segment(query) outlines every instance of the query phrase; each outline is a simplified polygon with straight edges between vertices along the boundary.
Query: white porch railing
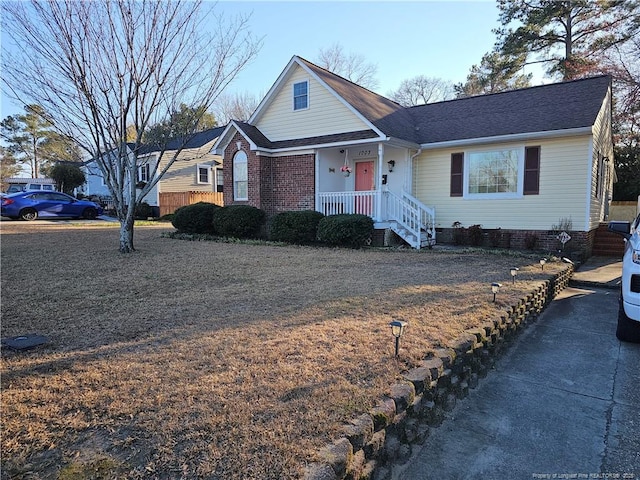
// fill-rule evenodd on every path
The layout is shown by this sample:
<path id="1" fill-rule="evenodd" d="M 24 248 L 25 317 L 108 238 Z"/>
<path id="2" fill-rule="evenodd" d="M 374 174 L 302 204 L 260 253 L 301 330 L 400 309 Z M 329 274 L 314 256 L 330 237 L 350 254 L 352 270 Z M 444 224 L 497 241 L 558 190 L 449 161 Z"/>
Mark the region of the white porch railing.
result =
<path id="1" fill-rule="evenodd" d="M 325 215 L 348 214 L 363 214 L 371 217 L 378 222 L 389 222 L 391 229 L 416 249 L 426 246 L 430 247 L 435 244 L 435 209 L 426 206 L 414 197 L 404 191 L 400 196 L 389 191 L 349 191 L 347 192 L 324 192 L 318 194 L 317 210 Z"/>
<path id="2" fill-rule="evenodd" d="M 348 191 L 346 192 L 324 192 L 318 194 L 318 206 L 317 210 L 321 212 L 325 215 L 348 214 L 363 214 L 369 216 L 378 221 L 380 217 L 377 206 L 378 205 L 377 198 L 381 192 L 377 191 Z"/>
<path id="3" fill-rule="evenodd" d="M 412 246 L 417 249 L 426 246 L 430 248 L 435 244 L 436 239 L 435 234 L 435 209 L 426 206 L 417 199 L 406 192 L 399 195 L 387 191 L 384 196 L 384 202 L 387 218 L 391 223 L 392 230 L 400 236 Z"/>

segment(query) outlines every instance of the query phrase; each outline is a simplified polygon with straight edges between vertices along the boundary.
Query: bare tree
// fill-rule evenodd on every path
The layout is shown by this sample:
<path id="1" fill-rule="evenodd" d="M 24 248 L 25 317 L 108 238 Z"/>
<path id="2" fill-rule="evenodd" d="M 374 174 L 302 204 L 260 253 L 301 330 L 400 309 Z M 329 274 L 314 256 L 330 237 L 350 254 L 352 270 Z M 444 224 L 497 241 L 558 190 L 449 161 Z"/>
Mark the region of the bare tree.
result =
<path id="1" fill-rule="evenodd" d="M 246 121 L 249 119 L 259 104 L 258 98 L 253 94 L 249 92 L 231 94 L 226 92 L 218 97 L 212 108 L 213 113 L 219 125 L 226 125 L 230 120 Z"/>
<path id="2" fill-rule="evenodd" d="M 17 2 L 2 2 L 3 28 L 14 44 L 14 49 L 3 42 L 2 81 L 9 94 L 16 99 L 41 104 L 50 114 L 53 128 L 63 135 L 74 138 L 96 162 L 112 196 L 120 225 L 119 250 L 124 253 L 134 251 L 133 230 L 135 208 L 171 166 L 189 139 L 188 134 L 167 163 L 150 165 L 149 182 L 141 189 L 136 189 L 138 158 L 143 136 L 150 126 L 163 121 L 183 103 L 201 112 L 206 112 L 225 88 L 257 53 L 261 45 L 247 31 L 248 17 L 229 19 L 213 15 L 214 4 L 205 5 L 201 0 L 94 0 L 86 2 L 70 0 L 33 0 L 29 3 Z M 127 133 L 135 132 L 135 138 L 127 142 Z M 194 132 L 200 119 L 194 117 Z"/>
<path id="3" fill-rule="evenodd" d="M 454 88 L 452 82 L 442 79 L 420 75 L 410 79 L 403 80 L 397 90 L 388 93 L 388 97 L 403 106 L 408 107 L 430 103 L 447 100 L 454 98 Z"/>
<path id="4" fill-rule="evenodd" d="M 346 53 L 343 48 L 338 42 L 326 49 L 321 49 L 318 55 L 317 62 L 318 66 L 322 67 L 355 83 L 371 90 L 375 89 L 378 85 L 377 74 L 377 65 L 366 61 L 365 57 L 360 54 L 350 53 Z"/>

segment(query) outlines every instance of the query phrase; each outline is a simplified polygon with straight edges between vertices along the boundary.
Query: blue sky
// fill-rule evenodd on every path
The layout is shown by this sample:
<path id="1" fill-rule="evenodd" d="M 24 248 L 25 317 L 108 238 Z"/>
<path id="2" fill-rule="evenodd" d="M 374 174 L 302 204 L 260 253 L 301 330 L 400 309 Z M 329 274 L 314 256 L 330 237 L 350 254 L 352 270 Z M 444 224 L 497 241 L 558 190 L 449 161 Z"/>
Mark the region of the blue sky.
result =
<path id="1" fill-rule="evenodd" d="M 498 26 L 498 12 L 495 1 L 420 1 L 398 2 L 379 1 L 321 2 L 304 1 L 276 2 L 223 1 L 216 7 L 229 14 L 252 13 L 251 24 L 255 35 L 264 37 L 264 46 L 255 61 L 247 67 L 231 90 L 248 91 L 255 94 L 266 93 L 292 56 L 299 55 L 313 62 L 322 48 L 327 48 L 337 42 L 341 44 L 345 52 L 363 54 L 368 61 L 377 65 L 379 85 L 376 91 L 384 95 L 397 88 L 402 80 L 420 75 L 442 78 L 456 83 L 464 81 L 471 66 L 480 62 L 483 54 L 491 50 L 495 41 L 492 29 Z"/>
<path id="2" fill-rule="evenodd" d="M 368 61 L 377 65 L 379 86 L 375 91 L 384 95 L 397 88 L 402 80 L 421 75 L 441 78 L 456 83 L 464 81 L 471 66 L 480 62 L 483 54 L 491 50 L 495 41 L 492 29 L 498 26 L 498 10 L 495 1 L 483 0 L 453 1 L 414 1 L 400 2 L 378 1 L 342 1 L 338 2 L 296 1 L 222 1 L 216 5 L 215 10 L 226 15 L 252 14 L 249 24 L 254 35 L 263 38 L 263 46 L 256 59 L 246 67 L 228 91 L 249 92 L 261 98 L 269 89 L 294 54 L 316 62 L 320 49 L 329 47 L 338 41 L 346 52 L 362 54 Z M 0 118 L 20 112 L 20 108 L 3 98 L 0 110 Z"/>

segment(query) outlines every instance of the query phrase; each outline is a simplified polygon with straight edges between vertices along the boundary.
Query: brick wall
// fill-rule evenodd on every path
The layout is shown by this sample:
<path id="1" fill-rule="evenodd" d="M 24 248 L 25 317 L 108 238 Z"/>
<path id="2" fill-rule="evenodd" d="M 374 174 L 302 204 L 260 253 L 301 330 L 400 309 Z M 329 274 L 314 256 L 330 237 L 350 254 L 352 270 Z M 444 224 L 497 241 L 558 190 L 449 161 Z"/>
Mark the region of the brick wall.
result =
<path id="1" fill-rule="evenodd" d="M 281 157 L 270 157 L 260 156 L 250 149 L 248 142 L 241 134 L 237 133 L 224 151 L 224 185 L 224 205 L 241 204 L 247 204 L 262 209 L 270 216 L 283 211 L 315 209 L 315 156 L 312 154 Z M 233 158 L 238 149 L 238 141 L 242 150 L 247 154 L 248 164 L 248 201 L 239 202 L 233 200 Z"/>
<path id="2" fill-rule="evenodd" d="M 295 155 L 283 157 L 261 157 L 262 186 L 261 207 L 270 216 L 285 211 L 313 210 L 315 206 L 315 158 L 313 154 L 306 155 Z"/>
<path id="3" fill-rule="evenodd" d="M 483 230 L 484 238 L 481 247 L 509 248 L 517 250 L 530 250 L 554 253 L 558 253 L 562 246 L 557 238 L 558 232 L 535 230 L 512 230 L 502 229 L 497 236 L 494 230 Z M 596 229 L 587 232 L 577 231 L 570 231 L 571 240 L 565 244 L 563 254 L 569 257 L 573 256 L 578 260 L 584 260 L 592 255 Z M 454 235 L 457 229 L 449 228 L 437 229 L 437 243 L 444 244 L 455 244 Z M 469 238 L 465 235 L 462 245 L 470 245 Z M 535 239 L 533 248 L 530 247 Z"/>

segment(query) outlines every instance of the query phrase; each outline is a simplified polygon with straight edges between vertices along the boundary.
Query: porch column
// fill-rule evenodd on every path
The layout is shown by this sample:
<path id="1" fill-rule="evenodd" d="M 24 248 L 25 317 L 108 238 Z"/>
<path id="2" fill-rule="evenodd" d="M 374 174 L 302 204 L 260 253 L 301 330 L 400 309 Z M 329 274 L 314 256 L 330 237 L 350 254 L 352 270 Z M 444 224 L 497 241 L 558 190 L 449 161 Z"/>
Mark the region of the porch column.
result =
<path id="1" fill-rule="evenodd" d="M 378 221 L 382 221 L 382 187 L 383 189 L 382 180 L 384 160 L 384 143 L 378 143 L 378 164 L 377 173 L 378 171 L 377 180 L 377 190 L 375 198 L 376 206 L 375 210 L 376 212 L 376 217 L 374 220 Z"/>

